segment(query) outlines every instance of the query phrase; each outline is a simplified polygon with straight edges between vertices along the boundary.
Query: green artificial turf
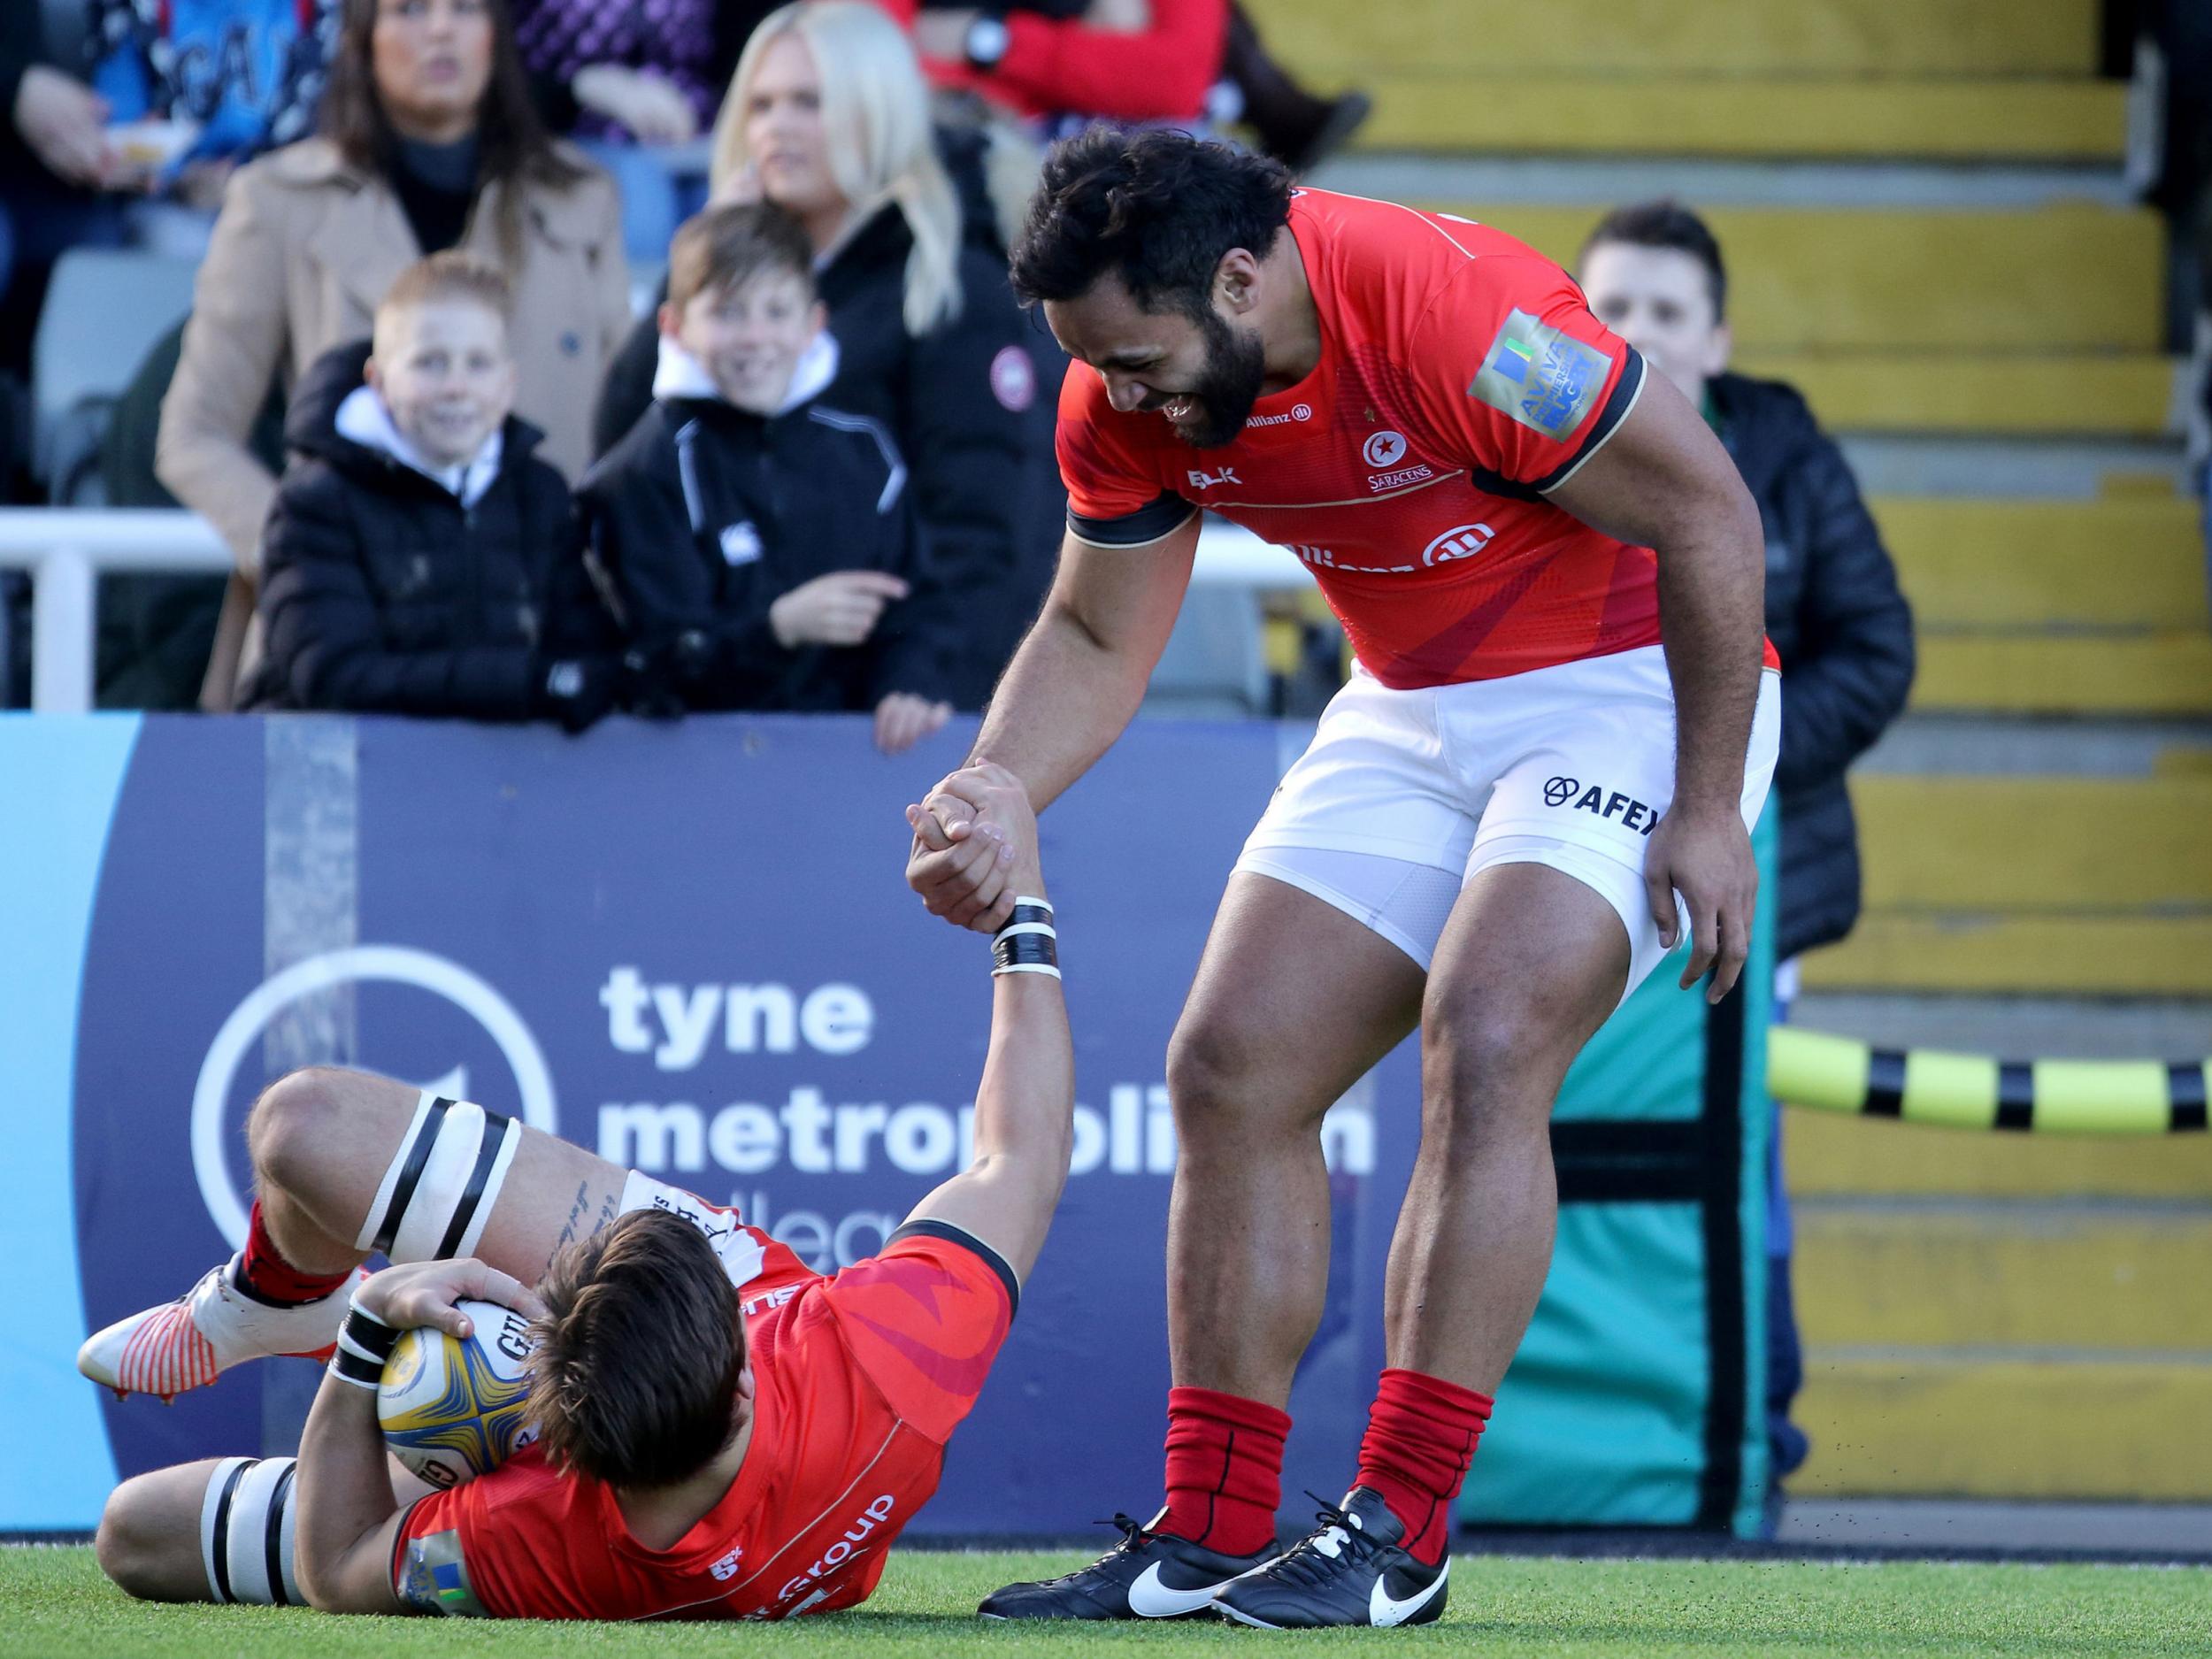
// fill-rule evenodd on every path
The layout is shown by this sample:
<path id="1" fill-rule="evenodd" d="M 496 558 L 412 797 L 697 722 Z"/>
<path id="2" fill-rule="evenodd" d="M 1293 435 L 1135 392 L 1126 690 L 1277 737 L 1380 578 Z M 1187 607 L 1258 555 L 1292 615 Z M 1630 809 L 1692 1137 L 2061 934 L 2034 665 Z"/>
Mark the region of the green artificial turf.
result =
<path id="1" fill-rule="evenodd" d="M 1408 1631 L 1274 1634 L 1190 1622 L 1107 1626 L 982 1624 L 972 1617 L 976 1601 L 1002 1582 L 1067 1571 L 1074 1555 L 900 1552 L 871 1603 L 853 1612 L 778 1624 L 549 1624 L 327 1617 L 299 1609 L 160 1606 L 134 1601 L 104 1580 L 88 1548 L 0 1548 L 0 1655 L 175 1655 L 179 1659 L 390 1659 L 585 1654 L 933 1656 L 1051 1649 L 1065 1655 L 1125 1647 L 1161 1655 L 1411 1647 L 1471 1655 L 2006 1655 L 2082 1656 L 2212 1654 L 2212 1573 L 2202 1570 L 2077 1566 L 1461 1558 L 1454 1564 L 1449 1612 L 1438 1624 Z"/>

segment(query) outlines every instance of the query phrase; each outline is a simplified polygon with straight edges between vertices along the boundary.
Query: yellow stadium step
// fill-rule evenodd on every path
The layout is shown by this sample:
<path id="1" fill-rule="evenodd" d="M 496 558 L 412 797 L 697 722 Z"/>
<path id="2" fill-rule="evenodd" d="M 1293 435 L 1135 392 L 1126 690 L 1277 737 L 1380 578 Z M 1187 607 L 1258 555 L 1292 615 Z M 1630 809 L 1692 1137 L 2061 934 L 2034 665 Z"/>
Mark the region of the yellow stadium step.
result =
<path id="1" fill-rule="evenodd" d="M 1911 409 L 1916 399 L 1957 400 L 1948 375 L 1954 358 L 2016 354 L 2046 363 L 2055 353 L 2123 353 L 2147 358 L 2162 347 L 2165 232 L 2154 212 L 2070 202 L 2022 210 L 1714 207 L 1706 213 L 1731 268 L 1729 319 L 1747 365 L 1775 362 L 1779 354 L 1879 353 L 1852 390 L 1859 409 L 1881 398 L 1878 376 L 1890 373 L 1898 408 Z M 1494 225 L 1571 268 L 1602 209 L 1538 204 L 1497 204 L 1435 200 L 1420 204 Z M 1807 388 L 1830 426 L 1847 425 L 1824 405 L 1818 384 Z M 2129 419 L 2144 419 L 2139 370 Z M 1987 385 L 2008 390 L 2001 374 Z"/>
<path id="2" fill-rule="evenodd" d="M 1805 956 L 1802 977 L 1808 988 L 2120 996 L 2212 996 L 2212 917 L 1929 917 L 1869 910 L 1847 940 Z"/>
<path id="3" fill-rule="evenodd" d="M 2184 1502 L 2212 1499 L 2212 1353 L 2161 1360 L 2042 1355 L 1986 1358 L 1905 1351 L 1892 1355 L 1830 1354 L 1808 1349 L 1805 1387 L 1794 1415 L 1814 1442 L 1813 1455 L 1789 1484 L 1793 1494 L 1923 1495 Z"/>
<path id="4" fill-rule="evenodd" d="M 1932 631 L 1924 633 L 1910 706 L 1916 711 L 1978 711 L 2008 713 L 2186 717 L 2212 714 L 2212 639 L 2198 629 L 2132 634 L 2070 636 L 2048 634 L 1949 634 Z"/>
<path id="5" fill-rule="evenodd" d="M 2016 502 L 1887 497 L 1870 503 L 1923 629 L 2027 629 L 2054 626 L 2203 631 L 2208 624 L 2204 549 L 2197 503 L 2172 495 L 2162 497 L 2124 496 L 2089 502 Z"/>
<path id="6" fill-rule="evenodd" d="M 1889 0 L 1701 0 L 1695 4 L 1654 4 L 1651 0 L 1548 0 L 1543 6 L 1486 8 L 1471 17 L 1453 3 L 1358 8 L 1337 0 L 1249 0 L 1249 8 L 1272 51 L 1325 85 L 1391 68 L 1467 75 L 1477 87 L 1531 73 L 1645 74 L 1699 71 L 1722 74 L 2090 74 L 2096 69 L 2100 37 L 2097 0 L 1924 0 L 1909 6 Z"/>
<path id="7" fill-rule="evenodd" d="M 1689 157 L 2119 163 L 2125 147 L 2125 88 L 2119 83 L 2082 79 L 1934 78 L 1916 81 L 1685 74 L 1660 80 L 1595 75 L 1570 69 L 1525 73 L 1493 61 L 1478 73 L 1395 68 L 1366 80 L 1377 107 L 1355 142 L 1362 150 L 1503 155 L 1630 155 Z"/>
<path id="8" fill-rule="evenodd" d="M 2173 430 L 2177 364 L 2154 355 L 2015 357 L 1925 352 L 1839 355 L 1752 351 L 1734 365 L 1747 373 L 1789 381 L 1805 395 L 1824 426 L 1839 433 L 1967 433 L 2002 436 L 2157 437 Z"/>
<path id="9" fill-rule="evenodd" d="M 2212 1194 L 2202 1211 L 2105 1210 L 2075 1204 L 1985 1206 L 1931 1210 L 1924 1206 L 1803 1203 L 1796 1210 L 1793 1294 L 1805 1341 L 1820 1348 L 1986 1346 L 2169 1350 L 2179 1342 L 2212 1343 Z"/>
<path id="10" fill-rule="evenodd" d="M 1864 903 L 1872 911 L 2112 912 L 2192 906 L 2212 910 L 2212 777 L 1936 776 L 1862 772 L 1852 780 L 1864 864 Z"/>
<path id="11" fill-rule="evenodd" d="M 2202 1201 L 2212 1193 L 2212 1134 L 2103 1140 L 2001 1132 L 1939 1129 L 1792 1109 L 1785 1111 L 1782 1134 L 1787 1188 L 1799 1197 L 1851 1196 L 2047 1198 L 2079 1196 Z"/>

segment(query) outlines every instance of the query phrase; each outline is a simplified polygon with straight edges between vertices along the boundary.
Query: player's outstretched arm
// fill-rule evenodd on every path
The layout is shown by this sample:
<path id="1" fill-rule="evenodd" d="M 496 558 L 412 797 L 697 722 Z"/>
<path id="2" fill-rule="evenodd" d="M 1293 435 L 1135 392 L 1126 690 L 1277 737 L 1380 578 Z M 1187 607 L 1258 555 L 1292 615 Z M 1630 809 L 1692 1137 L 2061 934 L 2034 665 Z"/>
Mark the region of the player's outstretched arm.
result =
<path id="1" fill-rule="evenodd" d="M 908 1218 L 949 1222 L 980 1240 L 1006 1260 L 1018 1278 L 1025 1279 L 1041 1248 L 1067 1176 L 1072 1141 L 1073 1056 L 1060 978 L 1052 972 L 1014 971 L 995 973 L 993 1026 L 975 1109 L 972 1164 L 921 1200 Z M 1048 901 L 1038 858 L 1036 825 L 1020 781 L 1004 767 L 984 763 L 956 773 L 941 785 L 975 813 L 974 838 L 1007 879 L 1009 896 Z M 910 807 L 910 821 L 922 813 Z"/>
<path id="2" fill-rule="evenodd" d="M 1676 891 L 1688 910 L 1694 947 L 1680 983 L 1686 987 L 1712 968 L 1709 1000 L 1717 1002 L 1732 987 L 1747 958 L 1758 872 L 1740 811 L 1746 760 L 1761 676 L 1765 549 L 1758 512 L 1732 461 L 1699 415 L 1663 377 L 1648 372 L 1635 405 L 1605 444 L 1549 497 L 1578 518 L 1621 540 L 1653 549 L 1656 556 L 1661 632 L 1677 707 L 1677 779 L 1673 803 L 1647 845 L 1645 885 L 1662 939 L 1671 949 L 1677 941 Z"/>
<path id="3" fill-rule="evenodd" d="M 386 1334 L 430 1324 L 457 1336 L 469 1334 L 469 1320 L 453 1305 L 465 1298 L 491 1301 L 537 1317 L 545 1310 L 534 1291 L 474 1257 L 396 1266 L 372 1277 L 357 1290 L 338 1355 L 323 1381 L 303 1432 L 297 1466 L 296 1571 L 311 1605 L 324 1611 L 395 1613 L 411 1611 L 397 1596 L 390 1576 L 394 1548 L 402 1514 L 393 1494 L 386 1444 L 378 1418 L 375 1377 L 391 1344 Z"/>
<path id="4" fill-rule="evenodd" d="M 1197 544 L 1196 514 L 1160 541 L 1140 547 L 1105 548 L 1067 537 L 1052 590 L 994 693 L 972 758 L 996 764 L 1020 781 L 1029 807 L 1041 811 L 1086 772 L 1117 738 L 1133 718 L 1171 630 L 1187 589 Z M 926 799 L 910 852 L 908 879 L 932 911 L 957 925 L 992 933 L 1004 925 L 1012 894 L 988 853 L 966 841 L 973 808 L 941 786 Z"/>

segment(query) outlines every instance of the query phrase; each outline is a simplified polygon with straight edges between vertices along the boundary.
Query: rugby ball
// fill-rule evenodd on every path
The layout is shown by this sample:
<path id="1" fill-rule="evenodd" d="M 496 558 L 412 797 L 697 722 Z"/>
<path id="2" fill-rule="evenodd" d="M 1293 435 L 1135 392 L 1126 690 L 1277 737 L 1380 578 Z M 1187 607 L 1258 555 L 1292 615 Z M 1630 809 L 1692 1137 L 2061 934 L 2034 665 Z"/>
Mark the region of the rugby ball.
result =
<path id="1" fill-rule="evenodd" d="M 379 1417 L 388 1448 L 409 1470 L 434 1486 L 447 1489 L 488 1471 L 536 1436 L 526 1425 L 528 1382 L 524 1363 L 534 1346 L 526 1317 L 495 1303 L 465 1300 L 457 1305 L 472 1321 L 472 1335 L 459 1339 L 430 1326 L 404 1332 L 385 1364 L 378 1392 Z"/>

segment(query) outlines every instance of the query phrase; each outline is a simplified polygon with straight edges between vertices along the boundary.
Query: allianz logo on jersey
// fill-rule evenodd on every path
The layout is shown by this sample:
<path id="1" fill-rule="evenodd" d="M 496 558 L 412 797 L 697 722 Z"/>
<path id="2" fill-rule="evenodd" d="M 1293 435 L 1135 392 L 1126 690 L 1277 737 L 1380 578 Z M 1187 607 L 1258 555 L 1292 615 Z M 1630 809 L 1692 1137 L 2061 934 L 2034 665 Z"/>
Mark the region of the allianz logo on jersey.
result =
<path id="1" fill-rule="evenodd" d="M 1435 537 L 1424 550 L 1421 562 L 1425 567 L 1471 557 L 1485 550 L 1497 534 L 1486 524 L 1480 522 L 1455 526 Z"/>
<path id="2" fill-rule="evenodd" d="M 1354 564 L 1340 557 L 1333 549 L 1315 545 L 1292 544 L 1286 549 L 1312 567 L 1353 573 L 1409 573 L 1418 569 L 1475 557 L 1490 545 L 1497 534 L 1491 526 L 1480 522 L 1454 526 L 1433 538 L 1422 552 L 1418 566 L 1411 563 L 1386 565 Z"/>

